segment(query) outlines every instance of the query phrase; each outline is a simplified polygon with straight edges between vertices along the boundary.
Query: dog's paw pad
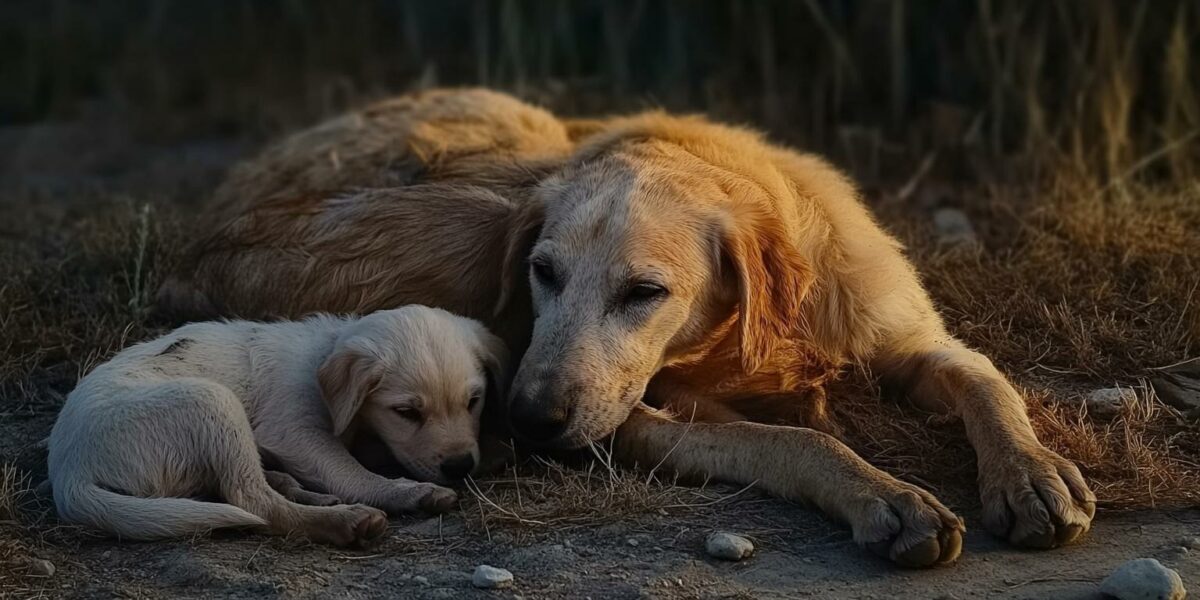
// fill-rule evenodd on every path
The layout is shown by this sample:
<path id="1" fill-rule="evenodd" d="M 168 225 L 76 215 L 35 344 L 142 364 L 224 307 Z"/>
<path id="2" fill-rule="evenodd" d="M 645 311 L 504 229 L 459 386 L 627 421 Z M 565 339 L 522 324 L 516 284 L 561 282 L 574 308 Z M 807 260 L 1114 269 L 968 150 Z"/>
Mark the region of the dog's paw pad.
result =
<path id="1" fill-rule="evenodd" d="M 873 553 L 905 567 L 920 568 L 948 563 L 957 559 L 962 549 L 962 535 L 964 528 L 961 520 L 928 493 L 918 488 L 897 482 L 898 487 L 868 501 L 866 510 L 860 515 L 860 521 L 853 524 L 856 538 Z"/>
<path id="2" fill-rule="evenodd" d="M 1046 448 L 1037 447 L 1018 454 L 1014 453 L 992 467 L 980 470 L 987 474 L 980 479 L 984 526 L 993 534 L 1007 539 L 1016 546 L 1037 549 L 1048 549 L 1070 544 L 1088 531 L 1095 511 L 1095 497 L 1074 465 Z"/>

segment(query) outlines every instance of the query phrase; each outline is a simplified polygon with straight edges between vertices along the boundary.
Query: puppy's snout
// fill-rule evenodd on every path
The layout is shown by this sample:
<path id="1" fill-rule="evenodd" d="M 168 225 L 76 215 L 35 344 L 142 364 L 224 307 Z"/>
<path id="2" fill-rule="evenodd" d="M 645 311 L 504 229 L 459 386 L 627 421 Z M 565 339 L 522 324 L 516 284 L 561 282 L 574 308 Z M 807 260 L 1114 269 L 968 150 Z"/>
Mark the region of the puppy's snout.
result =
<path id="1" fill-rule="evenodd" d="M 475 467 L 476 461 L 473 455 L 469 453 L 449 457 L 440 464 L 440 470 L 445 477 L 449 479 L 454 480 L 465 478 Z"/>
<path id="2" fill-rule="evenodd" d="M 524 394 L 516 393 L 510 404 L 510 419 L 515 432 L 529 441 L 541 443 L 548 442 L 558 437 L 566 430 L 570 415 L 569 407 L 564 403 L 551 401 L 545 398 L 531 398 Z"/>

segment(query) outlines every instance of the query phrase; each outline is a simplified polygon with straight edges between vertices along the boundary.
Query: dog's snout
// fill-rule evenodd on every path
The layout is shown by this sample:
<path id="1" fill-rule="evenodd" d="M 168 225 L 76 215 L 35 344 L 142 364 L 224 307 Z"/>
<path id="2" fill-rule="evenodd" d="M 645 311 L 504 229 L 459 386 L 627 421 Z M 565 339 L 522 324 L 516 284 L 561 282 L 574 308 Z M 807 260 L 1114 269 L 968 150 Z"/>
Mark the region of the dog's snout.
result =
<path id="1" fill-rule="evenodd" d="M 475 458 L 469 453 L 449 457 L 440 464 L 441 473 L 449 479 L 461 479 L 467 476 L 474 468 L 476 463 Z"/>
<path id="2" fill-rule="evenodd" d="M 548 442 L 560 436 L 566 429 L 569 418 L 569 408 L 561 403 L 548 402 L 537 399 L 532 399 L 522 394 L 516 394 L 510 404 L 510 418 L 514 429 L 519 435 L 532 442 Z"/>

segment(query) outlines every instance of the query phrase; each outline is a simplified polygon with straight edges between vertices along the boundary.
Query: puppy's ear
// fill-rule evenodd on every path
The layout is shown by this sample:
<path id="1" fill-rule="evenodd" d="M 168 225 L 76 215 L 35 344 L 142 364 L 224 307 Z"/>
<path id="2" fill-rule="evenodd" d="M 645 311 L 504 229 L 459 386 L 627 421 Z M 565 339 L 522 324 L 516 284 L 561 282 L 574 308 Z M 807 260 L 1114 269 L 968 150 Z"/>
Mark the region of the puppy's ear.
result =
<path id="1" fill-rule="evenodd" d="M 485 402 L 485 410 L 496 410 L 503 406 L 510 377 L 509 364 L 509 355 L 506 344 L 499 338 L 480 326 L 479 340 L 480 346 L 478 351 L 481 362 L 484 368 L 487 381 L 487 386 Z"/>
<path id="2" fill-rule="evenodd" d="M 740 341 L 740 355 L 743 369 L 748 375 L 756 372 L 780 343 L 802 328 L 801 306 L 814 280 L 812 269 L 788 236 L 778 216 L 760 202 L 735 203 L 722 225 L 722 248 L 725 261 L 732 265 L 736 274 L 738 290 L 738 322 Z"/>
<path id="3" fill-rule="evenodd" d="M 544 207 L 538 198 L 528 198 L 523 205 L 515 209 L 509 220 L 508 233 L 501 271 L 501 284 L 493 314 L 498 317 L 512 302 L 521 289 L 527 286 L 527 273 L 526 260 L 538 238 L 544 219 Z"/>
<path id="4" fill-rule="evenodd" d="M 353 421 L 368 395 L 377 387 L 380 381 L 379 373 L 375 368 L 375 359 L 359 351 L 342 347 L 338 348 L 326 359 L 319 369 L 318 378 L 322 396 L 330 413 L 334 434 L 339 436 L 344 433 Z"/>

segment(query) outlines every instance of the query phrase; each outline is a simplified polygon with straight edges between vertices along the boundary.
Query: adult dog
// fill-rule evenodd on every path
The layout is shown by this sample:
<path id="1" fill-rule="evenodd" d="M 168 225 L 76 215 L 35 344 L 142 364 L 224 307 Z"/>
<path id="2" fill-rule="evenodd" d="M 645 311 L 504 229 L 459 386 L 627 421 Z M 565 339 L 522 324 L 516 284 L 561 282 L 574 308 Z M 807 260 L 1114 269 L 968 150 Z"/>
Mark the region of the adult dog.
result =
<path id="1" fill-rule="evenodd" d="M 785 498 L 808 501 L 849 524 L 858 543 L 905 566 L 925 566 L 955 560 L 961 549 L 962 522 L 930 494 L 868 465 L 833 437 L 812 429 L 745 422 L 742 407 L 763 401 L 785 408 L 812 394 L 831 370 L 850 363 L 864 365 L 904 391 L 919 407 L 960 415 L 977 456 L 985 527 L 1019 546 L 1046 548 L 1071 542 L 1089 528 L 1096 500 L 1076 467 L 1038 442 L 1021 398 L 992 363 L 948 334 L 899 244 L 876 224 L 845 177 L 819 158 L 769 144 L 752 131 L 658 113 L 572 123 L 490 91 L 433 91 L 386 102 L 296 135 L 236 171 L 219 192 L 218 224 L 197 242 L 184 269 L 161 292 L 162 307 L 179 314 L 298 314 L 314 310 L 363 311 L 410 302 L 428 303 L 483 320 L 523 356 L 509 398 L 510 419 L 522 438 L 567 448 L 615 434 L 616 455 L 623 461 L 760 486 Z"/>

